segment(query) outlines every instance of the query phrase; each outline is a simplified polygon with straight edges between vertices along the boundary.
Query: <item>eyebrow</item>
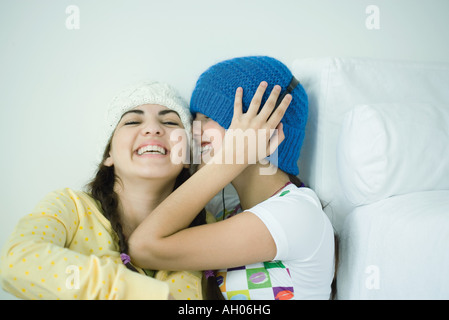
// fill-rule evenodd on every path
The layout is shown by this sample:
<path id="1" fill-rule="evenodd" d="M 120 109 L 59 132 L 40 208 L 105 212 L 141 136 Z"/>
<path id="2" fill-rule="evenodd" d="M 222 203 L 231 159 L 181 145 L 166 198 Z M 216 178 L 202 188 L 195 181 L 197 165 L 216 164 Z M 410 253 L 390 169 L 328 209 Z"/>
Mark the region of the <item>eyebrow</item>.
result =
<path id="1" fill-rule="evenodd" d="M 133 110 L 129 110 L 123 113 L 121 117 L 121 119 L 126 115 L 132 113 L 143 115 L 144 113 L 144 111 L 136 109 L 131 109 Z"/>
<path id="2" fill-rule="evenodd" d="M 143 110 L 137 109 L 131 109 L 133 110 L 129 110 L 122 114 L 121 119 L 126 115 L 132 113 L 133 113 L 137 114 L 142 115 L 145 113 Z M 174 110 L 169 109 L 165 109 L 158 112 L 159 117 L 160 116 L 163 116 L 170 113 L 175 113 L 180 119 L 180 115 Z"/>
<path id="3" fill-rule="evenodd" d="M 170 109 L 167 109 L 159 111 L 158 115 L 162 116 L 170 113 L 175 113 L 180 119 L 180 117 L 179 113 L 174 110 Z"/>

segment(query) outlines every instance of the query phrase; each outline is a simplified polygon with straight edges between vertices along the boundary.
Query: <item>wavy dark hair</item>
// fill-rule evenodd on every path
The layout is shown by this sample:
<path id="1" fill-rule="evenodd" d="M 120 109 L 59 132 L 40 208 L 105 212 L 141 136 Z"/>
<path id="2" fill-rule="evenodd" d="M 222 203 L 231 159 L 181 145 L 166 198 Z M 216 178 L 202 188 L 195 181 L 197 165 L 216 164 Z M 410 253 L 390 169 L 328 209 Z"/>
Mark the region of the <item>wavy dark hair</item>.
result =
<path id="1" fill-rule="evenodd" d="M 118 210 L 119 201 L 118 196 L 114 190 L 114 186 L 118 176 L 115 175 L 114 166 L 108 166 L 104 165 L 105 160 L 109 157 L 111 146 L 112 136 L 111 136 L 103 154 L 101 163 L 99 165 L 95 175 L 91 182 L 86 187 L 88 193 L 90 193 L 92 197 L 100 203 L 103 214 L 110 222 L 112 228 L 115 233 L 120 253 L 128 254 L 128 244 L 123 232 L 122 222 Z M 178 187 L 188 179 L 191 175 L 190 170 L 184 167 L 176 179 L 174 189 Z M 195 218 L 190 225 L 190 227 L 201 225 L 206 223 L 206 213 L 204 207 Z M 137 270 L 131 263 L 127 263 L 126 267 L 131 270 L 137 272 Z"/>

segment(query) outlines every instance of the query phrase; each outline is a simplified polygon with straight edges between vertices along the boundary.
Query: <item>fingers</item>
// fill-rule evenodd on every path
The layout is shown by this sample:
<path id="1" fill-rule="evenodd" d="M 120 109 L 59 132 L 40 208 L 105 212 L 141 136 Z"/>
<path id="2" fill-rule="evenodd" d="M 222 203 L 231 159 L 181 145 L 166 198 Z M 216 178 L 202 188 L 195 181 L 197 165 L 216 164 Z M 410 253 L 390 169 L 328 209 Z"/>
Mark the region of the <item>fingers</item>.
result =
<path id="1" fill-rule="evenodd" d="M 280 104 L 277 108 L 278 109 L 274 110 L 270 117 L 267 121 L 268 126 L 270 127 L 274 127 L 278 125 L 282 119 L 284 115 L 292 100 L 292 96 L 288 93 L 283 99 Z"/>
<path id="2" fill-rule="evenodd" d="M 271 92 L 267 100 L 261 109 L 260 107 L 264 94 L 268 86 L 267 82 L 263 81 L 259 85 L 252 99 L 247 112 L 243 113 L 243 89 L 240 87 L 236 89 L 234 103 L 234 115 L 231 124 L 226 132 L 220 151 L 224 154 L 228 154 L 227 150 L 231 150 L 232 155 L 237 154 L 237 149 L 245 159 L 255 159 L 258 161 L 273 153 L 285 138 L 281 121 L 293 97 L 289 93 L 284 97 L 277 108 L 275 107 L 282 89 L 279 85 L 276 85 Z M 247 143 L 241 148 L 234 145 L 235 141 L 248 141 L 244 138 L 249 134 L 256 134 L 257 148 L 263 152 L 252 152 Z M 244 161 L 244 164 L 255 163 L 250 161 Z M 264 147 L 258 146 L 265 143 Z"/>
<path id="3" fill-rule="evenodd" d="M 281 123 L 279 123 L 269 141 L 269 144 L 267 149 L 267 153 L 268 155 L 272 155 L 279 146 L 284 139 L 285 139 L 285 135 L 283 129 L 283 124 Z"/>
<path id="4" fill-rule="evenodd" d="M 235 94 L 234 107 L 234 117 L 237 116 L 241 115 L 243 111 L 242 112 L 243 105 L 242 101 L 243 95 L 243 90 L 240 86 L 239 89 L 238 87 Z"/>
<path id="5" fill-rule="evenodd" d="M 285 113 L 292 99 L 291 95 L 289 94 L 284 97 L 278 107 L 276 109 L 276 104 L 282 89 L 279 85 L 275 85 L 272 90 L 267 100 L 261 109 L 260 109 L 260 105 L 264 94 L 268 85 L 264 80 L 260 84 L 254 95 L 250 105 L 247 112 L 248 116 L 257 117 L 262 121 L 267 122 L 271 128 L 276 127 L 281 120 Z M 260 112 L 258 114 L 259 108 Z"/>
<path id="6" fill-rule="evenodd" d="M 284 97 L 276 109 L 276 104 L 282 89 L 279 85 L 275 85 L 263 107 L 260 108 L 263 96 L 269 84 L 265 81 L 262 81 L 259 85 L 252 99 L 249 107 L 246 113 L 243 113 L 243 89 L 240 87 L 236 89 L 234 104 L 234 119 L 243 115 L 247 119 L 257 119 L 266 124 L 268 128 L 275 128 L 280 123 L 293 97 L 289 93 Z"/>
<path id="7" fill-rule="evenodd" d="M 269 118 L 275 107 L 278 98 L 281 91 L 281 87 L 279 85 L 275 85 L 271 92 L 269 97 L 265 103 L 259 114 L 261 118 L 265 121 Z"/>
<path id="8" fill-rule="evenodd" d="M 247 115 L 254 116 L 258 113 L 260 105 L 261 105 L 262 99 L 267 87 L 268 87 L 268 83 L 266 81 L 262 81 L 259 85 L 252 99 L 249 107 L 247 111 Z"/>

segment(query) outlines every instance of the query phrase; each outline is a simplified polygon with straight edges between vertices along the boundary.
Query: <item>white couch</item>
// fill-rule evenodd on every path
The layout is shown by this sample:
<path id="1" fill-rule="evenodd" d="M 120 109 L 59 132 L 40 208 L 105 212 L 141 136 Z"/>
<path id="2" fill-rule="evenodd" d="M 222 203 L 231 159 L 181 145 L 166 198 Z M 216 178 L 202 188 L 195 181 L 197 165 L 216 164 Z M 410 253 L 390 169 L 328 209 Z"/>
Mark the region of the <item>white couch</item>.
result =
<path id="1" fill-rule="evenodd" d="M 309 97 L 309 116 L 305 138 L 299 162 L 301 179 L 317 192 L 339 236 L 339 262 L 337 275 L 338 299 L 449 299 L 449 65 L 347 58 L 296 59 L 291 69 L 306 89 Z"/>

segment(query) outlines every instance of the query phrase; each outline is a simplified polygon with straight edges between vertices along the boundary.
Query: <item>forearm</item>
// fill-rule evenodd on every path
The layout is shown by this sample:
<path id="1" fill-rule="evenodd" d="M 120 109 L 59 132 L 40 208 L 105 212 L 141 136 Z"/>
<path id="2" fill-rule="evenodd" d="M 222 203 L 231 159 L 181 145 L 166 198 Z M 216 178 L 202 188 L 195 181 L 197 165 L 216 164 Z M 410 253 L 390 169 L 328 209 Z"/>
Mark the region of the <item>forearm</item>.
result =
<path id="1" fill-rule="evenodd" d="M 128 242 L 130 255 L 134 263 L 142 267 L 148 267 L 151 260 L 160 258 L 164 256 L 166 248 L 163 243 L 164 239 L 188 227 L 191 222 L 205 205 L 223 188 L 233 180 L 245 167 L 245 165 L 229 165 L 213 163 L 207 164 L 197 172 L 187 181 L 179 187 L 146 218 L 131 235 Z"/>

